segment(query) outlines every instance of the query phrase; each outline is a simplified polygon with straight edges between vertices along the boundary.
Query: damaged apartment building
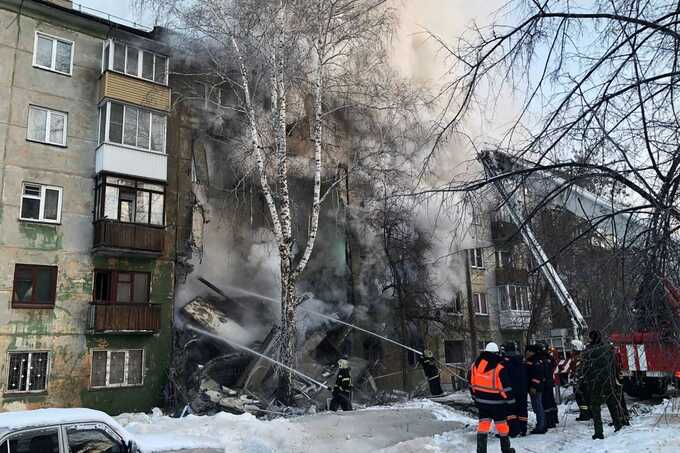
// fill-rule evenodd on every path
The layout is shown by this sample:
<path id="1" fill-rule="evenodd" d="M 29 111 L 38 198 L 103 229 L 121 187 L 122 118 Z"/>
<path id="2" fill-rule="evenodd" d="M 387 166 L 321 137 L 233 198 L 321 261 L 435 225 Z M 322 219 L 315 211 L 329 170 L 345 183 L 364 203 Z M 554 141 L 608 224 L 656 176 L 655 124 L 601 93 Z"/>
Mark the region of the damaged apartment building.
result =
<path id="1" fill-rule="evenodd" d="M 114 413 L 147 409 L 163 403 L 172 343 L 174 284 L 174 250 L 178 162 L 165 137 L 171 103 L 168 50 L 151 31 L 102 19 L 65 0 L 0 0 L 0 168 L 0 411 L 51 406 L 87 406 Z"/>
<path id="2" fill-rule="evenodd" d="M 226 107 L 233 92 L 190 66 L 197 63 L 164 44 L 173 37 L 162 29 L 149 30 L 101 18 L 66 0 L 0 0 L 0 60 L 11 63 L 0 66 L 0 323 L 0 411 L 47 406 L 87 406 L 114 413 L 141 410 L 168 404 L 180 409 L 189 402 L 196 411 L 215 409 L 246 410 L 248 393 L 267 400 L 272 367 L 221 342 L 186 329 L 186 324 L 198 324 L 273 356 L 278 312 L 277 251 L 269 230 L 266 209 L 256 183 L 243 172 L 243 156 L 238 150 L 244 122 Z M 529 321 L 528 274 L 516 235 L 509 234 L 509 221 L 486 214 L 476 217 L 472 244 L 449 258 L 446 266 L 457 286 L 435 311 L 420 318 L 388 291 L 390 277 L 378 231 L 369 221 L 373 192 L 369 178 L 355 168 L 350 155 L 359 134 L 348 120 L 338 115 L 332 127 L 333 146 L 325 164 L 324 179 L 344 179 L 323 206 L 317 245 L 298 291 L 309 296 L 307 307 L 405 343 L 416 349 L 429 348 L 454 371 L 465 367 L 486 341 L 524 341 Z M 425 382 L 415 356 L 389 343 L 303 312 L 300 316 L 300 369 L 322 381 L 331 381 L 337 359 L 347 355 L 363 393 L 418 392 Z M 303 229 L 313 181 L 303 172 L 310 149 L 301 127 L 290 133 L 292 198 L 302 201 L 293 214 Z M 456 382 L 450 370 L 443 373 L 445 386 Z M 303 124 L 306 111 L 296 113 Z"/>

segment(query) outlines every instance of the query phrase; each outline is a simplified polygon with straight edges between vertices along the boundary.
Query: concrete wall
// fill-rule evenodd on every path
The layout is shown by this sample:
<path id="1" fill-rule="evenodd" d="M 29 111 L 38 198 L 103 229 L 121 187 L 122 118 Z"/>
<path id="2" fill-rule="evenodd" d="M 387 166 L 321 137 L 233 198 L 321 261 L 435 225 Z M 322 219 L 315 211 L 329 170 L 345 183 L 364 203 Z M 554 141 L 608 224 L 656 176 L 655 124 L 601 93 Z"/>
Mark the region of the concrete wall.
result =
<path id="1" fill-rule="evenodd" d="M 68 27 L 65 18 L 54 16 L 48 21 L 4 9 L 0 3 L 0 411 L 49 406 L 88 406 L 115 412 L 131 410 L 147 410 L 162 403 L 162 391 L 165 383 L 170 352 L 174 282 L 174 247 L 171 239 L 165 255 L 159 260 L 92 259 L 91 252 L 93 238 L 92 215 L 94 199 L 95 150 L 97 135 L 97 110 L 101 52 L 103 35 L 80 32 Z M 151 302 L 162 303 L 162 332 L 154 336 L 86 336 L 88 305 L 92 298 L 93 268 L 137 269 L 153 272 Z M 145 387 L 110 390 L 90 390 L 90 348 L 99 346 L 145 348 Z M 56 303 L 53 309 L 12 309 L 11 304 L 14 268 L 16 263 L 57 265 L 58 269 Z M 7 351 L 49 349 L 51 365 L 47 392 L 39 395 L 7 394 Z M 60 225 L 41 224 L 18 221 L 22 182 L 35 182 L 63 187 L 62 220 Z M 58 147 L 26 141 L 29 103 L 68 112 L 67 147 Z M 74 41 L 73 74 L 68 76 L 32 67 L 35 30 Z M 168 189 L 168 204 L 176 195 L 175 189 Z M 172 223 L 174 211 L 168 210 L 168 223 Z"/>

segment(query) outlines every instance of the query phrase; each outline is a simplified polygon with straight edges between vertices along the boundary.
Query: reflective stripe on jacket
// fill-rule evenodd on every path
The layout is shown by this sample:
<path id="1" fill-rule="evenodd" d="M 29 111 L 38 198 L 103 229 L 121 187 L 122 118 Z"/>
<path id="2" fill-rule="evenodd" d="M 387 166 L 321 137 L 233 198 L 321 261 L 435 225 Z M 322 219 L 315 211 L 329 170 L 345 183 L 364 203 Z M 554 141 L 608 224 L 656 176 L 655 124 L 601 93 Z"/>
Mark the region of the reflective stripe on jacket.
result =
<path id="1" fill-rule="evenodd" d="M 482 353 L 472 366 L 470 370 L 470 376 L 471 392 L 474 400 L 479 403 L 488 404 L 503 404 L 514 403 L 511 393 L 512 389 L 509 384 L 509 378 L 500 357 L 490 355 L 487 353 Z"/>

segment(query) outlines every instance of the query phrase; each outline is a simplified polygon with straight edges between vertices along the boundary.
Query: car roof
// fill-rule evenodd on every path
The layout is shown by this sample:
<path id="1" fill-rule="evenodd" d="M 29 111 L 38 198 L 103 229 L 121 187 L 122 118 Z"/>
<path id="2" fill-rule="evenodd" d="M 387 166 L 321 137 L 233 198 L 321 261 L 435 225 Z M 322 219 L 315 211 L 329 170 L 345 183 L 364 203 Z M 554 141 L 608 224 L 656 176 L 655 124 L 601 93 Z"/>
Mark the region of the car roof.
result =
<path id="1" fill-rule="evenodd" d="M 0 438 L 8 431 L 27 428 L 56 425 L 72 423 L 98 422 L 107 424 L 118 431 L 124 438 L 125 441 L 129 440 L 129 436 L 123 427 L 111 417 L 103 412 L 95 410 L 82 408 L 69 408 L 61 409 L 50 408 L 46 409 L 41 409 L 0 413 Z"/>

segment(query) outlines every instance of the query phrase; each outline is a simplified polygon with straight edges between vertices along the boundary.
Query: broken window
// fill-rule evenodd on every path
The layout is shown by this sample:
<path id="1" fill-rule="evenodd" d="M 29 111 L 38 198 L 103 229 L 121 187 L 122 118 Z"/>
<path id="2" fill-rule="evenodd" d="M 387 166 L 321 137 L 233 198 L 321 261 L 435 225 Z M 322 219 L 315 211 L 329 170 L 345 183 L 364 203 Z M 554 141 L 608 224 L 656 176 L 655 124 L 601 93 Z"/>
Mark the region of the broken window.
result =
<path id="1" fill-rule="evenodd" d="M 89 425 L 79 424 L 66 427 L 66 433 L 68 441 L 69 453 L 93 453 L 97 452 L 116 453 L 122 453 L 126 451 L 124 446 L 120 439 L 105 425 Z"/>
<path id="2" fill-rule="evenodd" d="M 164 222 L 165 185 L 126 178 L 122 178 L 111 176 L 99 176 L 97 180 L 95 199 L 96 204 L 95 213 L 95 220 L 106 219 L 116 220 L 122 222 L 127 222 L 162 226 Z"/>
<path id="3" fill-rule="evenodd" d="M 12 308 L 49 308 L 54 306 L 56 292 L 57 266 L 51 266 L 15 264 L 12 304 Z"/>
<path id="4" fill-rule="evenodd" d="M 150 285 L 149 273 L 137 272 L 121 272 L 113 270 L 96 270 L 94 280 L 94 298 L 96 302 L 114 303 L 135 303 L 142 304 L 149 303 Z"/>
<path id="5" fill-rule="evenodd" d="M 14 393 L 44 392 L 47 388 L 47 384 L 48 364 L 49 356 L 48 352 L 32 352 L 9 352 L 9 369 L 7 383 L 7 391 Z"/>
<path id="6" fill-rule="evenodd" d="M 29 183 L 23 183 L 20 217 L 21 220 L 25 220 L 52 223 L 60 223 L 60 216 L 62 189 L 58 187 Z"/>
<path id="7" fill-rule="evenodd" d="M 465 362 L 464 353 L 464 345 L 463 341 L 448 341 L 448 340 L 444 342 L 445 356 L 445 362 L 452 364 L 461 363 Z"/>
<path id="8" fill-rule="evenodd" d="M 9 453 L 59 453 L 60 451 L 58 428 L 47 428 L 30 430 L 21 432 L 10 437 L 9 442 Z"/>
<path id="9" fill-rule="evenodd" d="M 144 351 L 140 349 L 133 350 L 100 350 L 92 351 L 91 388 L 134 386 L 143 384 L 144 368 Z"/>
<path id="10" fill-rule="evenodd" d="M 27 139 L 31 141 L 61 146 L 66 146 L 67 117 L 66 113 L 31 105 L 29 107 L 28 124 Z"/>
<path id="11" fill-rule="evenodd" d="M 33 65 L 40 68 L 45 69 L 67 75 L 71 75 L 72 71 L 73 42 L 65 39 L 53 37 L 36 31 Z"/>

